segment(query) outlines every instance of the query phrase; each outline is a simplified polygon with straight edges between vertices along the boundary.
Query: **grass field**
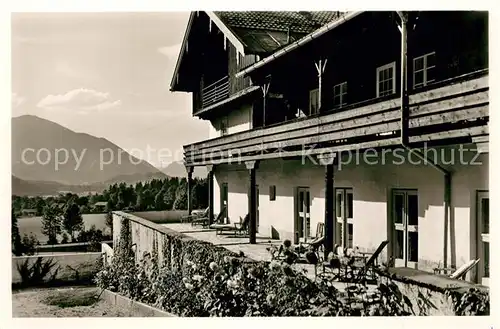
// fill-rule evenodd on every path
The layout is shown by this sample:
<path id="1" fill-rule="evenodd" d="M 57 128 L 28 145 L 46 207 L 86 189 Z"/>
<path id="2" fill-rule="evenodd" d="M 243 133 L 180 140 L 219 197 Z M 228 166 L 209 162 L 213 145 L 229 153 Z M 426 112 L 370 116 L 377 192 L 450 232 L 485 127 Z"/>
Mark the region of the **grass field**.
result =
<path id="1" fill-rule="evenodd" d="M 134 316 L 130 310 L 114 306 L 100 299 L 95 304 L 96 298 L 100 292 L 99 288 L 79 287 L 75 288 L 49 289 L 28 290 L 15 292 L 12 293 L 12 316 L 15 317 L 130 317 Z"/>
<path id="2" fill-rule="evenodd" d="M 48 239 L 42 232 L 42 217 L 24 217 L 18 219 L 18 225 L 21 236 L 32 233 L 37 237 L 41 244 L 45 244 Z M 85 228 L 88 229 L 93 225 L 98 229 L 105 231 L 107 227 L 105 223 L 105 214 L 86 214 L 82 216 L 85 224 Z"/>

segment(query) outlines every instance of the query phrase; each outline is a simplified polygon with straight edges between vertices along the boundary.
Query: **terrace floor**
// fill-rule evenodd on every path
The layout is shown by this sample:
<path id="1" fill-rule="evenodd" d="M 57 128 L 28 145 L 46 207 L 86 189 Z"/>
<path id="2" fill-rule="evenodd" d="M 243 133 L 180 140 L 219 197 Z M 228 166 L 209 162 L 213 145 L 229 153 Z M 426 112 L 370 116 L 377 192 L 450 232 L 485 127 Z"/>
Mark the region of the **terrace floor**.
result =
<path id="1" fill-rule="evenodd" d="M 236 253 L 243 252 L 245 256 L 251 259 L 259 261 L 271 261 L 271 254 L 265 249 L 274 244 L 278 246 L 283 242 L 280 240 L 273 240 L 269 237 L 267 237 L 257 234 L 257 243 L 253 245 L 249 243 L 249 239 L 247 235 L 235 235 L 234 232 L 224 232 L 217 236 L 214 229 L 207 229 L 197 226 L 193 227 L 188 223 L 170 223 L 161 225 L 168 228 L 196 239 L 209 242 L 215 245 L 222 246 Z"/>
<path id="2" fill-rule="evenodd" d="M 236 235 L 232 232 L 227 232 L 217 235 L 214 229 L 205 229 L 198 226 L 193 227 L 188 223 L 169 223 L 161 225 L 178 232 L 196 239 L 209 242 L 215 245 L 222 246 L 231 251 L 238 253 L 243 252 L 246 257 L 258 261 L 271 261 L 271 255 L 267 249 L 270 245 L 280 246 L 283 241 L 264 236 L 257 234 L 257 244 L 250 244 L 248 235 Z M 314 265 L 305 263 L 292 264 L 297 271 L 301 272 L 305 270 L 304 274 L 312 280 L 316 280 L 315 269 Z M 332 282 L 337 289 L 342 290 L 350 284 L 342 282 Z"/>

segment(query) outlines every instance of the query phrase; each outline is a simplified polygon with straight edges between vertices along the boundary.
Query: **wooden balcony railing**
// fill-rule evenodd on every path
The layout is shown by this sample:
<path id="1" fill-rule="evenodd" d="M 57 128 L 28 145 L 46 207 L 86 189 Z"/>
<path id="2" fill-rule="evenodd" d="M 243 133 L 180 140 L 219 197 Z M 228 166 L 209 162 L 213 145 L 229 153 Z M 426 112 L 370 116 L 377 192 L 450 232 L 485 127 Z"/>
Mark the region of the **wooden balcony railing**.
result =
<path id="1" fill-rule="evenodd" d="M 222 100 L 229 97 L 229 78 L 230 77 L 226 76 L 221 79 L 203 88 L 202 93 L 202 107 L 205 108 Z"/>
<path id="2" fill-rule="evenodd" d="M 370 101 L 352 105 L 345 109 L 296 120 L 258 129 L 254 129 L 184 146 L 185 164 L 189 166 L 284 157 L 303 156 L 305 150 L 311 155 L 323 153 L 327 150 L 338 151 L 398 145 L 400 141 L 401 118 L 400 99 L 396 95 L 390 99 Z M 413 144 L 441 142 L 452 139 L 466 143 L 479 139 L 483 141 L 488 140 L 489 98 L 488 71 L 485 70 L 438 82 L 410 94 L 409 142 Z"/>

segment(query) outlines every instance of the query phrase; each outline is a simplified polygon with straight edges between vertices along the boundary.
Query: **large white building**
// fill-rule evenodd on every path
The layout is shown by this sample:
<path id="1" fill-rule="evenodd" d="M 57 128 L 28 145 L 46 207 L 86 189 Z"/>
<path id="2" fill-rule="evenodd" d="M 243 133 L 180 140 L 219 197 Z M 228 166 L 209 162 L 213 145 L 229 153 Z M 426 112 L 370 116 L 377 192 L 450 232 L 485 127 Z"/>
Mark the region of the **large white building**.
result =
<path id="1" fill-rule="evenodd" d="M 196 166 L 207 166 L 209 170 L 211 218 L 225 208 L 225 221 L 236 221 L 250 213 L 250 243 L 255 242 L 255 233 L 296 242 L 314 237 L 317 222 L 325 222 L 326 249 L 331 250 L 335 244 L 372 251 L 384 240 L 390 241 L 383 257 L 394 259 L 395 266 L 414 267 L 425 270 L 446 266 L 459 266 L 472 259 L 480 259 L 479 266 L 470 273 L 470 280 L 488 284 L 489 270 L 488 122 L 489 117 L 488 50 L 488 14 L 480 12 L 192 12 L 171 85 L 171 91 L 191 92 L 193 96 L 193 115 L 211 122 L 210 139 L 185 146 L 185 164 L 189 171 Z"/>

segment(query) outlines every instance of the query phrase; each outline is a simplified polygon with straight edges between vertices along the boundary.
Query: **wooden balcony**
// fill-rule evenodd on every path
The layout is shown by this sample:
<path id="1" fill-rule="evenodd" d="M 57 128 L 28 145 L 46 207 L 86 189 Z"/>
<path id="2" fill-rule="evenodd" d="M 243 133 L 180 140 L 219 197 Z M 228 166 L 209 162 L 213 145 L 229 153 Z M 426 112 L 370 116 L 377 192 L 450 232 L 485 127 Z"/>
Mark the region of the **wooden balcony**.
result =
<path id="1" fill-rule="evenodd" d="M 221 79 L 203 88 L 202 93 L 202 108 L 205 108 L 222 100 L 229 97 L 229 78 L 230 77 L 226 76 Z"/>
<path id="2" fill-rule="evenodd" d="M 190 166 L 238 162 L 252 160 L 293 157 L 359 149 L 396 146 L 400 143 L 401 116 L 400 99 L 396 94 L 388 99 L 376 99 L 352 105 L 343 109 L 262 128 L 242 132 L 184 146 L 185 165 Z M 408 131 L 410 145 L 417 147 L 425 143 L 432 145 L 467 143 L 478 141 L 488 142 L 489 98 L 488 70 L 482 70 L 430 85 L 410 95 L 410 114 Z"/>

